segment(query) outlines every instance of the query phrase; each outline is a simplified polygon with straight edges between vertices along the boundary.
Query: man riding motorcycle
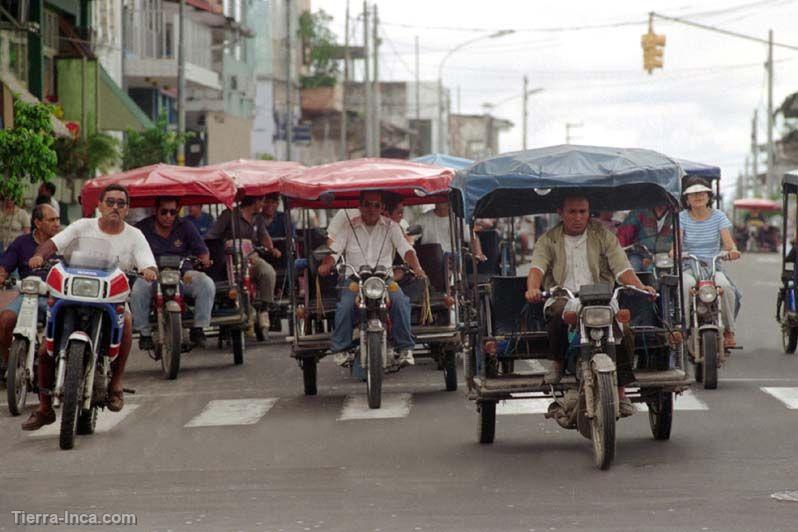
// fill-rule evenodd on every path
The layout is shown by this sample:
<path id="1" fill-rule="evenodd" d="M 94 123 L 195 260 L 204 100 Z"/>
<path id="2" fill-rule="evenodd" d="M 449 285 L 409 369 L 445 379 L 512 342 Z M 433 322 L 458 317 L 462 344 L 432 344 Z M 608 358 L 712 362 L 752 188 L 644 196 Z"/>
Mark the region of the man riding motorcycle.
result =
<path id="1" fill-rule="evenodd" d="M 60 229 L 59 215 L 50 205 L 42 204 L 34 207 L 32 219 L 33 227 L 32 232 L 18 237 L 0 257 L 0 285 L 4 283 L 10 274 L 17 270 L 22 279 L 32 274 L 28 262 L 34 254 L 37 246 L 58 233 Z M 6 366 L 8 359 L 10 346 L 13 339 L 13 333 L 24 297 L 20 293 L 0 314 L 0 352 Z M 42 317 L 47 314 L 47 296 L 39 296 L 39 312 Z"/>
<path id="2" fill-rule="evenodd" d="M 127 271 L 137 268 L 145 281 L 154 281 L 157 277 L 157 269 L 154 257 L 143 234 L 138 229 L 124 222 L 129 206 L 129 198 L 126 188 L 112 183 L 104 189 L 99 198 L 100 218 L 85 218 L 78 220 L 56 235 L 39 245 L 29 263 L 30 268 L 39 268 L 44 264 L 45 260 L 57 252 L 66 250 L 72 242 L 79 238 L 88 237 L 108 241 L 113 256 L 118 260 L 120 269 Z M 39 370 L 40 405 L 22 425 L 23 430 L 37 430 L 43 426 L 54 422 L 56 418 L 49 392 L 54 386 L 55 378 L 55 361 L 46 351 L 40 355 Z M 124 407 L 124 395 L 122 382 L 125 366 L 131 347 L 132 332 L 130 311 L 126 309 L 124 327 L 118 357 L 111 363 L 112 375 L 109 385 L 109 400 L 107 406 L 110 411 L 117 412 Z"/>
<path id="3" fill-rule="evenodd" d="M 637 287 L 654 295 L 656 289 L 644 285 L 634 272 L 616 237 L 598 222 L 590 219 L 590 207 L 588 198 L 580 196 L 567 196 L 558 210 L 562 222 L 547 232 L 537 241 L 533 252 L 525 297 L 530 302 L 537 303 L 543 300 L 541 286 L 548 290 L 558 286 L 577 293 L 581 286 L 599 283 L 618 283 Z M 553 368 L 544 378 L 546 384 L 557 384 L 563 375 L 568 347 L 568 326 L 562 318 L 568 300 L 554 296 L 546 302 L 545 311 Z M 624 386 L 634 380 L 631 357 L 634 351 L 634 339 L 630 329 L 623 327 L 623 344 L 617 352 L 618 386 L 621 414 L 628 417 L 635 412 L 634 406 L 624 393 Z"/>
<path id="4" fill-rule="evenodd" d="M 179 206 L 177 198 L 159 197 L 156 201 L 156 214 L 139 222 L 136 226 L 144 235 L 156 259 L 164 255 L 174 255 L 184 258 L 190 255 L 196 256 L 205 268 L 211 267 L 209 251 L 194 224 L 182 218 L 178 218 Z M 215 283 L 206 273 L 184 268 L 183 279 L 184 292 L 195 300 L 193 327 L 190 331 L 190 341 L 195 346 L 203 347 L 205 343 L 204 328 L 209 326 L 215 293 Z M 140 332 L 139 349 L 150 350 L 154 348 L 149 318 L 156 283 L 140 281 L 135 283 L 131 291 L 130 304 L 133 315 L 133 328 Z"/>
<path id="5" fill-rule="evenodd" d="M 346 263 L 358 271 L 365 265 L 372 267 L 380 265 L 388 269 L 392 267 L 394 256 L 398 252 L 419 279 L 426 276 L 418 261 L 414 250 L 406 240 L 398 224 L 381 215 L 384 206 L 381 191 L 363 191 L 360 197 L 360 215 L 350 220 L 348 227 L 336 235 L 330 246 L 334 254 L 324 258 L 318 269 L 318 275 L 323 277 L 329 275 L 340 255 L 345 255 Z M 391 332 L 394 348 L 398 351 L 400 365 L 414 365 L 412 349 L 415 344 L 411 332 L 411 308 L 409 299 L 398 286 L 390 295 L 391 305 L 390 314 L 392 326 Z M 336 308 L 334 329 L 330 351 L 336 355 L 336 361 L 340 366 L 347 362 L 346 352 L 351 348 L 352 339 L 354 306 L 357 294 L 350 290 L 343 289 Z"/>
<path id="6" fill-rule="evenodd" d="M 223 212 L 206 235 L 206 239 L 219 239 L 227 241 L 234 238 L 245 239 L 261 245 L 277 259 L 282 255 L 274 246 L 263 218 L 260 214 L 263 206 L 263 197 L 246 196 L 241 202 L 240 206 L 232 210 L 228 209 Z M 259 317 L 260 325 L 263 330 L 269 330 L 269 317 L 268 312 L 273 304 L 276 279 L 276 273 L 272 265 L 256 254 L 252 254 L 249 258 L 251 266 L 251 276 L 257 288 L 256 308 L 259 308 Z"/>

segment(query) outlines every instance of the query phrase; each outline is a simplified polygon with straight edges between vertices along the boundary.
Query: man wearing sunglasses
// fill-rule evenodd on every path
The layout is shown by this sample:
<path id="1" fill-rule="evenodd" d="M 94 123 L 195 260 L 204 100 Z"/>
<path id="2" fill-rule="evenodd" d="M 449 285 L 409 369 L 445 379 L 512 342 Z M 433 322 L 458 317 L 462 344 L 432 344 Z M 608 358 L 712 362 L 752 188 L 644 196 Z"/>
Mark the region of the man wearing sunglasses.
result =
<path id="1" fill-rule="evenodd" d="M 159 197 L 156 201 L 155 214 L 139 222 L 136 226 L 144 235 L 157 261 L 162 255 L 172 255 L 181 257 L 196 256 L 205 268 L 209 268 L 211 264 L 209 252 L 195 225 L 186 219 L 178 217 L 179 205 L 177 198 L 169 197 Z M 204 347 L 205 343 L 204 328 L 209 326 L 215 293 L 215 285 L 212 279 L 204 273 L 191 269 L 190 265 L 184 265 L 183 276 L 183 292 L 195 300 L 193 326 L 190 331 L 190 342 L 196 347 Z M 149 317 L 156 283 L 139 281 L 134 284 L 131 294 L 130 304 L 133 315 L 133 328 L 140 333 L 139 348 L 144 351 L 152 351 L 154 347 Z"/>
<path id="2" fill-rule="evenodd" d="M 87 237 L 107 241 L 110 247 L 110 256 L 117 258 L 119 268 L 126 272 L 136 269 L 146 281 L 153 281 L 158 277 L 155 259 L 143 234 L 138 229 L 124 222 L 129 206 L 129 195 L 122 185 L 110 184 L 101 193 L 98 208 L 100 212 L 100 218 L 83 218 L 74 222 L 59 233 L 39 245 L 29 263 L 30 268 L 40 268 L 45 260 L 57 252 L 66 250 L 77 238 Z M 109 400 L 107 406 L 110 411 L 117 412 L 124 407 L 124 397 L 122 379 L 132 342 L 131 311 L 126 310 L 119 356 L 111 363 L 112 375 L 109 385 Z M 55 421 L 55 416 L 50 395 L 42 390 L 40 396 L 40 405 L 22 425 L 23 430 L 36 430 Z M 39 357 L 39 388 L 44 390 L 52 390 L 55 380 L 55 360 L 45 350 Z"/>
<path id="3" fill-rule="evenodd" d="M 419 279 L 426 277 L 413 249 L 407 241 L 399 225 L 382 215 L 384 205 L 381 191 L 363 191 L 360 197 L 360 215 L 349 221 L 348 227 L 336 236 L 331 245 L 332 255 L 325 257 L 318 269 L 319 276 L 328 276 L 339 256 L 345 255 L 347 263 L 357 271 L 364 265 L 392 267 L 394 257 L 397 251 Z M 390 294 L 391 304 L 392 339 L 401 365 L 414 365 L 412 349 L 415 344 L 411 332 L 410 299 L 398 288 Z M 345 365 L 349 360 L 347 353 L 351 345 L 354 322 L 353 312 L 356 294 L 349 290 L 341 290 L 341 296 L 336 309 L 334 330 L 331 342 L 331 351 L 339 365 Z"/>

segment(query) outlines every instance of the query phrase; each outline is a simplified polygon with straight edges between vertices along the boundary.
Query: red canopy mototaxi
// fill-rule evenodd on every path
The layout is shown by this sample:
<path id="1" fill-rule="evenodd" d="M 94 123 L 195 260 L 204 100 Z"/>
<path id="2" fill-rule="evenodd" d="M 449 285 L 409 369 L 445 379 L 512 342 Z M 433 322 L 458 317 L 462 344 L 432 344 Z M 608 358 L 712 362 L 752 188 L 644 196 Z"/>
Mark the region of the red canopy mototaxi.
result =
<path id="1" fill-rule="evenodd" d="M 280 192 L 282 179 L 287 176 L 300 172 L 305 168 L 301 163 L 286 161 L 248 160 L 240 159 L 206 167 L 210 169 L 222 169 L 234 178 L 236 185 L 244 196 L 261 196 Z"/>

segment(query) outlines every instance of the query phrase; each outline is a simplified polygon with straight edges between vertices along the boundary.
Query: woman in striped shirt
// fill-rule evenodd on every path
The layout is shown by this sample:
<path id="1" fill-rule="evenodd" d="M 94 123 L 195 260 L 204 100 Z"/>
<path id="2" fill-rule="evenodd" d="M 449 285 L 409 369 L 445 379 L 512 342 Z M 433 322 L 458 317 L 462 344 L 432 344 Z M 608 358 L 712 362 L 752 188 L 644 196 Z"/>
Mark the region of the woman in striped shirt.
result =
<path id="1" fill-rule="evenodd" d="M 712 258 L 723 249 L 728 253 L 728 260 L 738 260 L 741 255 L 737 249 L 731 233 L 732 224 L 724 213 L 712 208 L 712 191 L 707 182 L 699 178 L 692 178 L 687 181 L 683 194 L 686 210 L 681 212 L 679 217 L 682 236 L 682 256 L 693 255 L 706 264 L 711 266 Z M 734 310 L 736 306 L 736 289 L 723 271 L 717 270 L 715 278 L 716 285 L 723 289 L 722 304 L 721 310 L 725 326 L 724 335 L 724 343 L 727 348 L 735 346 L 734 327 Z M 690 291 L 696 284 L 695 274 L 692 270 L 693 261 L 689 261 L 686 265 L 683 276 L 684 299 L 689 311 Z"/>

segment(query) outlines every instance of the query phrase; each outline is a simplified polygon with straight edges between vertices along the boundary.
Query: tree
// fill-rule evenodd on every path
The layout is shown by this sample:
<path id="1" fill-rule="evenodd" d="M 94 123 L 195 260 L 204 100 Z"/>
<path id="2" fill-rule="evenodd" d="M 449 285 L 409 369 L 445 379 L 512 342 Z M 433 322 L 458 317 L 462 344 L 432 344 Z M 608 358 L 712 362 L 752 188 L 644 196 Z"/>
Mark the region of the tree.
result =
<path id="1" fill-rule="evenodd" d="M 301 88 L 330 87 L 335 85 L 337 80 L 338 64 L 334 58 L 334 54 L 336 47 L 336 36 L 329 27 L 333 17 L 322 10 L 315 13 L 303 12 L 299 19 L 299 28 L 298 33 L 301 40 L 304 63 L 310 66 L 311 75 L 301 77 Z"/>
<path id="2" fill-rule="evenodd" d="M 0 194 L 21 204 L 28 183 L 49 182 L 54 178 L 57 164 L 57 156 L 53 146 L 53 131 L 51 119 L 52 111 L 51 106 L 41 103 L 27 103 L 15 96 L 14 105 L 14 128 L 0 130 Z"/>
<path id="3" fill-rule="evenodd" d="M 165 111 L 159 115 L 154 126 L 141 133 L 130 129 L 127 130 L 122 150 L 122 166 L 124 170 L 132 169 L 159 163 L 169 163 L 174 161 L 175 154 L 179 144 L 192 137 L 192 133 L 186 133 L 181 136 L 177 132 L 169 130 L 167 117 Z"/>
<path id="4" fill-rule="evenodd" d="M 94 133 L 85 140 L 78 136 L 57 138 L 55 142 L 55 149 L 58 155 L 58 171 L 60 175 L 82 179 L 93 178 L 98 170 L 102 173 L 107 173 L 119 158 L 119 141 L 112 136 L 102 133 Z"/>

